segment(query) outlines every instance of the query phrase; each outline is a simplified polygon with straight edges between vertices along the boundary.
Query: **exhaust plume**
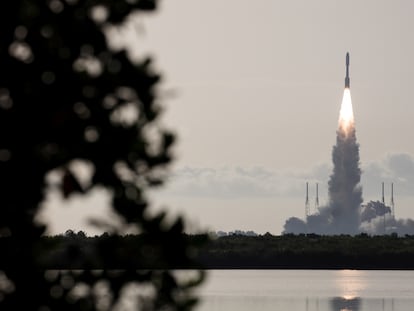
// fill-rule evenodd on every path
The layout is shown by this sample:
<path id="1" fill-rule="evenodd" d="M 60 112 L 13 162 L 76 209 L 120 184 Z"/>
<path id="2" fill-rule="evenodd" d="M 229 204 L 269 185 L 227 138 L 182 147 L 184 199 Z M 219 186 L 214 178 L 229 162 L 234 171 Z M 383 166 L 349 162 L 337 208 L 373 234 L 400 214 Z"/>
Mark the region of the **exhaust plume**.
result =
<path id="1" fill-rule="evenodd" d="M 329 202 L 327 206 L 319 208 L 318 214 L 311 215 L 303 222 L 290 218 L 285 224 L 285 233 L 303 233 L 303 228 L 305 225 L 307 233 L 330 234 L 355 234 L 359 233 L 360 221 L 360 206 L 363 201 L 362 196 L 362 189 L 360 185 L 361 174 L 361 170 L 359 166 L 359 145 L 357 142 L 350 90 L 349 88 L 345 88 L 340 111 L 336 141 L 332 151 L 333 171 L 328 184 L 329 190 Z"/>
<path id="2" fill-rule="evenodd" d="M 347 87 L 344 92 L 340 113 L 339 122 L 337 133 L 336 144 L 333 148 L 332 157 L 334 167 L 329 182 L 329 198 L 328 215 L 330 215 L 332 228 L 335 233 L 339 233 L 354 234 L 358 233 L 360 221 L 359 217 L 360 213 L 360 207 L 362 203 L 362 189 L 360 185 L 361 173 L 359 165 L 359 145 L 357 142 L 350 91 Z"/>

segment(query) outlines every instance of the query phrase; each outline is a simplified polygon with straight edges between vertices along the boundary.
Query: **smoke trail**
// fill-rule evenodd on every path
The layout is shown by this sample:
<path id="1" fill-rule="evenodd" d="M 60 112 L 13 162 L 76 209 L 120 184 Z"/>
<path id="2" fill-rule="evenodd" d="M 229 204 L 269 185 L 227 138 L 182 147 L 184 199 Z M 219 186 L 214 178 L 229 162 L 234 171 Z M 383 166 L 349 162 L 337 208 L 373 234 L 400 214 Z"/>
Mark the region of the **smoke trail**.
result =
<path id="1" fill-rule="evenodd" d="M 333 171 L 328 184 L 329 196 L 329 202 L 328 206 L 324 207 L 319 211 L 319 215 L 315 215 L 314 219 L 309 219 L 308 224 L 311 230 L 322 233 L 329 234 L 356 234 L 359 232 L 360 220 L 360 208 L 362 201 L 362 189 L 360 185 L 361 174 L 359 152 L 359 145 L 357 142 L 350 90 L 345 88 L 339 117 L 336 144 L 332 150 Z"/>
<path id="2" fill-rule="evenodd" d="M 359 145 L 357 142 L 350 90 L 346 87 L 344 94 L 340 111 L 336 140 L 336 144 L 333 148 L 332 155 L 333 167 L 333 171 L 329 181 L 329 203 L 326 207 L 321 207 L 318 214 L 307 217 L 306 222 L 297 221 L 297 219 L 291 218 L 285 223 L 284 233 L 299 233 L 304 226 L 308 233 L 329 234 L 355 234 L 359 233 L 360 221 L 360 208 L 362 201 L 362 189 L 360 185 L 361 174 L 361 170 L 359 166 Z"/>
<path id="3" fill-rule="evenodd" d="M 333 148 L 332 157 L 334 168 L 328 184 L 329 186 L 329 205 L 326 212 L 330 218 L 330 223 L 334 233 L 356 234 L 359 230 L 360 220 L 360 206 L 362 202 L 362 189 L 360 185 L 361 173 L 359 165 L 359 145 L 357 142 L 354 122 L 345 127 L 340 124 L 337 134 L 336 144 Z"/>

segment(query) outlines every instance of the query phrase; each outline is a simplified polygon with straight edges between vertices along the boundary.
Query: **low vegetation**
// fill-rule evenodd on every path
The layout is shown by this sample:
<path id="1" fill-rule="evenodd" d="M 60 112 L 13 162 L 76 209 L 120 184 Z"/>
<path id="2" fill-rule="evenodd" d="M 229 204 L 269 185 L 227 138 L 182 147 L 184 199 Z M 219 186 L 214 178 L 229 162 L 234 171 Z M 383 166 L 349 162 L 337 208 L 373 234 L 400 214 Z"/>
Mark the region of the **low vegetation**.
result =
<path id="1" fill-rule="evenodd" d="M 201 251 L 199 259 L 207 268 L 239 268 L 264 269 L 268 268 L 275 269 L 281 268 L 296 269 L 414 269 L 414 236 L 408 236 L 400 237 L 395 234 L 391 235 L 373 236 L 362 234 L 354 236 L 346 235 L 331 236 L 307 235 L 291 235 L 275 236 L 266 234 L 257 237 L 239 236 L 228 236 L 219 238 L 211 242 Z"/>
<path id="2" fill-rule="evenodd" d="M 310 269 L 414 269 L 414 236 L 400 237 L 396 235 L 371 236 L 362 234 L 356 236 L 342 235 L 337 236 L 301 235 L 289 235 L 275 236 L 268 234 L 255 236 L 231 235 L 210 239 L 205 235 L 184 235 L 174 240 L 182 240 L 182 244 L 165 243 L 168 239 L 162 236 L 137 235 L 114 236 L 107 234 L 88 238 L 83 232 L 69 232 L 64 235 L 43 237 L 38 246 L 38 257 L 39 265 L 45 268 L 60 269 L 68 269 L 91 268 L 96 269 L 113 268 L 149 268 L 153 269 L 194 268 L 219 269 Z M 2 256 L 0 265 L 8 265 L 8 258 L 13 259 L 13 251 L 9 251 L 10 257 Z M 0 238 L 2 248 L 7 248 L 8 238 Z M 198 245 L 205 245 L 201 249 Z"/>

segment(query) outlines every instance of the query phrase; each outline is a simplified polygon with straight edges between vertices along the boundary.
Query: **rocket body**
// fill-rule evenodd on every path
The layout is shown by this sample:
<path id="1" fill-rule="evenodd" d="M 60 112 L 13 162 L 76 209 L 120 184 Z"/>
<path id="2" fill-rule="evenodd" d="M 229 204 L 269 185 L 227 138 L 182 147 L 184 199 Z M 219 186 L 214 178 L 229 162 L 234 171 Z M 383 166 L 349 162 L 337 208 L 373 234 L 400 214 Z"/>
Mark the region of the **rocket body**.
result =
<path id="1" fill-rule="evenodd" d="M 350 84 L 349 71 L 349 51 L 346 55 L 346 71 L 345 84 L 345 88 L 350 88 Z"/>

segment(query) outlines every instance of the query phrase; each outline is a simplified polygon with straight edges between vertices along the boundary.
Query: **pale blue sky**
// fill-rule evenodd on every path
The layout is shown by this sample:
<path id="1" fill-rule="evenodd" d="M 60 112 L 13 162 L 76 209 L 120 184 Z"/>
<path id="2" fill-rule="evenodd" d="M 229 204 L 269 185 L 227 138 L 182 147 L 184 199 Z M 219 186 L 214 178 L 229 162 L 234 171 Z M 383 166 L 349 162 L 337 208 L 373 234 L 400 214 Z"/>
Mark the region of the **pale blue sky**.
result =
<path id="1" fill-rule="evenodd" d="M 138 56 L 150 53 L 155 57 L 157 67 L 164 75 L 163 92 L 174 91 L 175 96 L 162 98 L 161 103 L 165 108 L 163 124 L 177 132 L 179 139 L 170 182 L 167 188 L 152 195 L 154 206 L 164 205 L 188 215 L 193 223 L 216 230 L 253 230 L 260 232 L 280 233 L 287 216 L 303 217 L 304 211 L 304 182 L 320 181 L 321 202 L 327 201 L 326 184 L 330 174 L 331 156 L 344 84 L 346 51 L 350 52 L 351 87 L 361 159 L 365 200 L 380 199 L 381 180 L 395 183 L 397 217 L 414 217 L 414 145 L 412 139 L 414 131 L 414 105 L 412 93 L 414 81 L 414 1 L 398 1 L 269 0 L 252 1 L 244 0 L 169 0 L 160 2 L 160 10 L 154 14 L 135 17 L 135 22 L 146 30 L 138 39 L 133 31 L 126 35 L 133 55 Z M 48 212 L 55 220 L 54 230 L 59 231 L 69 224 L 79 225 L 80 215 L 74 208 L 63 218 L 55 210 Z"/>

